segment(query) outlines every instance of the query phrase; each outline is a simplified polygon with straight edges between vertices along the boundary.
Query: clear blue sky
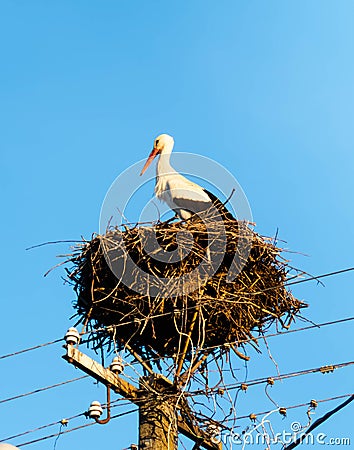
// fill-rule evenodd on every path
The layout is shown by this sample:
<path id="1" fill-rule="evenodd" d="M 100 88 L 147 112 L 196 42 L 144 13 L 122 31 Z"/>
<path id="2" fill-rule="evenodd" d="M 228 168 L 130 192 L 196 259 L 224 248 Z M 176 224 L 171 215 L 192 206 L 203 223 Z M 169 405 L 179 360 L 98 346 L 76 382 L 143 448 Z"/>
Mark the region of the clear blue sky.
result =
<path id="1" fill-rule="evenodd" d="M 67 245 L 24 251 L 27 246 L 52 240 L 89 238 L 98 228 L 99 211 L 107 189 L 119 173 L 148 154 L 153 138 L 162 131 L 174 135 L 177 150 L 199 153 L 217 160 L 231 171 L 246 191 L 259 233 L 273 236 L 277 228 L 289 249 L 309 255 L 289 254 L 293 264 L 315 274 L 354 265 L 353 221 L 354 111 L 354 5 L 352 1 L 303 0 L 282 2 L 249 0 L 172 2 L 154 1 L 34 1 L 2 0 L 0 7 L 0 139 L 2 174 L 0 181 L 2 195 L 1 328 L 0 355 L 61 337 L 72 323 L 74 293 L 62 282 L 60 269 L 43 279 L 43 274 L 57 262 L 56 255 L 70 252 Z M 20 400 L 0 404 L 0 439 L 81 412 L 96 398 L 104 402 L 105 391 L 86 380 Z M 348 324 L 271 339 L 271 349 L 282 373 L 351 360 L 352 324 Z M 1 386 L 0 399 L 72 378 L 80 374 L 60 358 L 63 352 L 59 345 L 0 361 Z M 311 304 L 306 316 L 318 323 L 353 315 L 353 274 L 327 279 L 325 288 L 309 283 L 297 286 L 293 293 Z M 289 405 L 352 392 L 353 368 L 348 368 L 329 375 L 311 375 L 277 384 L 272 391 L 279 403 Z M 95 426 L 60 437 L 56 449 L 104 449 L 111 443 L 119 450 L 137 441 L 136 414 L 104 426 Z M 330 437 L 354 437 L 352 425 L 353 405 L 320 428 Z M 272 408 L 262 389 L 255 388 L 239 401 L 240 415 Z M 248 375 L 250 379 L 277 373 L 266 355 L 252 354 Z M 292 411 L 287 420 L 277 422 L 277 429 L 288 427 L 292 420 L 306 421 L 305 409 Z M 46 449 L 54 448 L 51 440 L 23 448 Z M 320 407 L 318 416 L 336 404 L 328 403 Z M 38 436 L 33 434 L 10 443 L 20 443 Z M 58 426 L 43 433 L 58 432 Z M 84 423 L 81 419 L 70 425 Z"/>

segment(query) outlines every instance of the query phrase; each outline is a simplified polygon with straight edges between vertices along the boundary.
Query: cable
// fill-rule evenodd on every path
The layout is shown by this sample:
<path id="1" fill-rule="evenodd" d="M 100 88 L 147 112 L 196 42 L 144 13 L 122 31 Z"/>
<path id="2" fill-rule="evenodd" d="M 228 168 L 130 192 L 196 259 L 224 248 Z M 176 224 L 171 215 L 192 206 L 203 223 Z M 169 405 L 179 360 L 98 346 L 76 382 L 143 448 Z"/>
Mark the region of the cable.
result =
<path id="1" fill-rule="evenodd" d="M 274 381 L 278 381 L 280 380 L 319 372 L 324 373 L 328 373 L 332 372 L 337 369 L 347 367 L 353 365 L 354 361 L 347 361 L 349 362 L 342 363 L 323 366 L 315 368 L 307 369 L 300 371 L 287 373 L 269 377 L 260 378 L 244 382 L 243 383 L 239 382 L 238 383 L 225 385 L 228 390 L 232 390 L 237 389 L 244 387 L 243 390 L 247 390 L 248 387 L 264 383 L 273 384 Z M 204 394 L 220 389 L 218 388 L 212 388 L 208 391 L 200 389 L 200 390 L 189 392 L 187 393 L 191 396 Z"/>
<path id="2" fill-rule="evenodd" d="M 318 328 L 322 326 L 330 325 L 354 320 L 354 315 L 353 317 L 345 318 L 319 324 L 314 324 L 310 326 L 299 328 L 301 329 L 289 330 L 272 334 L 270 334 L 263 336 L 258 337 L 263 338 L 271 337 L 283 334 L 288 334 L 313 328 Z M 98 333 L 102 331 L 106 331 L 123 326 L 128 325 L 135 322 L 136 324 L 137 320 L 134 321 L 126 322 L 120 324 L 114 325 L 107 327 L 98 328 L 98 329 L 87 332 L 84 334 L 94 333 Z M 163 313 L 158 315 L 152 316 L 149 319 L 157 318 L 166 315 L 171 314 L 170 312 L 168 313 Z M 249 338 L 249 339 L 237 341 L 240 343 L 244 343 L 255 340 L 253 338 Z M 226 343 L 222 345 L 227 345 L 234 344 L 235 341 Z M 216 346 L 210 347 L 204 349 L 210 349 L 220 347 L 220 345 Z M 195 308 L 194 307 L 188 307 L 184 310 Z M 89 342 L 95 339 L 90 339 L 85 342 Z M 142 319 L 139 321 L 143 321 L 146 319 Z M 157 359 L 162 359 L 161 357 Z"/>
<path id="3" fill-rule="evenodd" d="M 324 322 L 319 324 L 314 324 L 307 326 L 291 330 L 283 331 L 278 332 L 260 336 L 256 339 L 266 339 L 271 337 L 275 337 L 281 335 L 285 335 L 302 331 L 304 331 L 315 328 L 320 328 L 326 326 L 333 325 L 350 321 L 354 321 L 354 316 L 351 317 L 340 319 L 333 321 Z M 203 352 L 215 349 L 221 347 L 219 344 L 214 346 L 204 347 L 202 350 Z M 158 360 L 165 359 L 165 357 L 154 357 L 143 361 L 148 362 L 153 362 Z M 252 338 L 248 338 L 250 339 L 241 340 L 237 342 L 237 343 L 242 344 L 255 340 Z M 223 344 L 223 347 L 228 347 L 236 342 L 234 341 L 228 342 Z M 133 362 L 129 364 L 139 364 L 138 360 Z M 92 331 L 93 333 L 97 331 Z M 86 341 L 90 342 L 91 340 Z"/>
<path id="4" fill-rule="evenodd" d="M 20 350 L 16 352 L 7 354 L 0 356 L 0 360 L 14 356 L 40 348 L 45 347 L 49 345 L 56 344 L 64 340 L 64 338 L 60 338 L 53 341 Z M 288 284 L 285 283 L 284 286 L 288 286 L 294 284 L 304 283 L 308 281 L 314 280 L 351 271 L 354 270 L 354 267 L 350 267 L 350 268 L 339 270 L 335 272 L 330 272 L 320 275 L 308 278 L 302 280 L 294 281 Z M 124 326 L 139 322 L 144 322 L 146 318 L 144 319 L 138 319 L 132 320 L 107 327 L 102 327 L 95 330 L 87 331 L 81 334 L 83 336 L 87 334 L 96 333 L 103 331 L 107 331 L 107 329 L 113 329 Z M 314 325 L 303 329 L 307 329 L 320 327 L 320 326 L 343 322 L 350 320 L 354 320 L 354 316 L 349 318 L 318 325 Z M 181 312 L 181 310 L 176 310 L 174 311 L 168 312 L 154 315 L 149 317 L 149 320 L 174 314 L 179 311 Z M 291 333 L 297 331 L 302 331 L 302 329 L 297 330 L 291 330 L 284 332 L 277 333 L 272 335 L 268 335 L 267 337 L 275 336 L 280 334 L 284 334 Z M 267 288 L 261 291 L 257 291 L 257 295 L 270 289 L 274 289 L 279 286 L 274 286 L 271 288 Z M 182 311 L 186 311 L 190 309 L 194 309 L 196 306 L 189 306 Z M 244 343 L 248 342 L 252 339 L 250 339 L 239 342 Z M 204 303 L 211 301 L 216 301 L 214 300 L 205 300 Z"/>
<path id="5" fill-rule="evenodd" d="M 0 440 L 0 443 L 8 441 L 28 434 L 39 431 L 43 429 L 51 427 L 57 425 L 62 424 L 63 421 L 69 421 L 85 415 L 85 413 L 80 413 L 78 414 L 65 419 L 40 426 L 34 429 L 19 433 L 15 435 L 12 435 Z"/>
<path id="6" fill-rule="evenodd" d="M 346 367 L 354 364 L 354 361 L 348 361 L 348 362 L 308 369 L 301 371 L 284 374 L 272 377 L 255 379 L 244 383 L 231 384 L 224 386 L 229 390 L 240 388 L 242 384 L 249 386 L 267 382 L 271 379 L 274 381 L 297 376 L 302 375 L 319 372 L 325 373 L 332 372 L 336 369 Z M 37 428 L 11 436 L 1 440 L 0 442 L 8 441 L 9 440 L 59 424 L 63 425 L 62 421 L 57 421 L 55 422 L 41 426 Z M 129 404 L 130 403 L 126 398 L 120 398 L 111 403 L 112 407 L 116 407 L 118 402 L 125 401 Z M 81 379 L 88 377 L 87 375 L 55 385 L 52 387 L 58 386 Z M 65 422 L 79 417 L 86 414 L 84 413 L 80 413 L 65 419 Z M 190 396 L 198 395 L 206 391 L 196 391 L 188 393 Z M 319 402 L 333 400 L 344 397 L 342 396 L 339 397 L 335 397 L 331 399 L 320 400 Z M 301 405 L 289 406 L 288 409 L 307 405 L 302 403 Z M 257 415 L 270 413 L 270 411 L 258 413 Z M 236 419 L 246 418 L 250 416 L 241 416 Z M 49 437 L 57 436 L 63 433 L 58 433 Z M 70 431 L 73 431 L 83 427 L 78 427 Z M 32 443 L 37 442 L 37 440 L 29 442 Z M 11 399 L 7 399 L 4 401 L 8 401 Z M 25 393 L 21 396 L 27 395 Z M 15 398 L 21 397 L 20 395 Z M 33 392 L 38 392 L 39 390 Z M 48 388 L 44 388 L 43 390 Z"/>
<path id="7" fill-rule="evenodd" d="M 60 424 L 63 425 L 63 421 L 69 421 L 85 415 L 85 412 L 83 412 L 70 417 L 66 419 L 41 426 L 37 428 L 8 437 L 0 440 L 0 442 L 8 441 L 40 430 Z M 28 445 L 34 443 L 69 432 L 77 430 L 95 424 L 96 422 L 86 424 L 60 433 L 56 433 L 45 437 L 30 441 L 19 445 L 21 446 Z M 345 394 L 343 395 L 325 399 L 318 400 L 317 403 L 320 403 L 345 398 L 350 396 L 353 394 Z M 117 405 L 118 402 L 125 401 L 124 405 L 131 403 L 123 397 L 112 402 L 111 405 L 112 407 L 123 406 L 121 405 Z M 307 406 L 310 404 L 308 403 L 301 403 L 303 404 L 292 405 L 285 408 L 286 409 L 292 409 Z M 133 410 L 112 416 L 112 419 L 138 410 L 137 409 Z M 273 410 L 268 410 L 270 411 L 259 412 L 253 415 L 254 416 L 262 415 L 270 413 Z M 250 415 L 246 415 L 244 416 L 240 416 L 235 420 L 250 418 Z M 228 419 L 224 422 L 230 421 L 235 419 Z M 102 406 L 105 407 L 104 403 Z"/>
<path id="8" fill-rule="evenodd" d="M 0 360 L 15 356 L 16 356 L 23 353 L 31 351 L 36 349 L 41 348 L 54 344 L 58 343 L 64 340 L 64 338 L 60 338 L 50 342 L 48 342 L 31 347 L 12 353 L 7 354 L 0 356 Z"/>
<path id="9" fill-rule="evenodd" d="M 88 427 L 96 424 L 96 422 L 92 422 L 74 428 L 49 435 L 33 440 L 21 444 L 17 444 L 21 447 L 35 443 L 55 437 L 67 433 Z M 317 403 L 323 403 L 349 397 L 350 397 L 354 394 L 345 394 L 343 395 L 337 396 L 325 399 L 317 400 Z M 139 411 L 136 407 L 135 409 L 129 410 L 111 417 L 111 420 L 127 415 L 134 412 Z M 309 402 L 300 404 L 287 406 L 285 410 L 298 408 L 311 405 L 312 403 Z M 264 412 L 260 412 L 251 415 L 254 417 L 267 414 L 274 410 L 269 410 Z M 243 416 L 239 416 L 236 420 L 245 419 L 249 419 L 251 414 Z M 47 426 L 57 425 L 61 422 L 56 422 L 54 423 Z M 230 421 L 235 419 L 226 419 L 224 422 Z M 43 427 L 40 427 L 32 431 L 43 429 Z M 72 417 L 75 418 L 83 414 Z M 225 426 L 224 428 L 232 429 Z M 20 434 L 22 435 L 26 433 Z M 17 437 L 21 435 L 17 435 Z"/>
<path id="10" fill-rule="evenodd" d="M 82 416 L 86 416 L 87 411 L 76 414 L 70 417 L 66 417 L 58 421 L 43 425 L 33 429 L 13 435 L 7 437 L 2 439 L 0 439 L 0 443 L 15 439 L 16 438 L 32 433 L 48 428 L 52 427 L 56 425 L 61 425 L 66 424 L 71 421 Z M 111 408 L 114 408 L 118 406 L 131 404 L 131 401 L 124 398 L 120 398 L 111 402 Z M 104 402 L 101 406 L 104 408 L 106 405 Z M 119 402 L 127 402 L 125 403 L 120 403 L 120 405 L 116 404 Z"/>
<path id="11" fill-rule="evenodd" d="M 310 277 L 306 279 L 294 281 L 290 283 L 285 283 L 284 286 L 292 285 L 301 283 L 326 277 L 335 275 L 347 272 L 354 270 L 354 267 L 344 269 L 333 272 L 330 272 L 316 276 Z M 30 351 L 57 343 L 58 343 L 64 340 L 64 338 L 60 338 L 53 341 L 41 344 L 8 354 L 0 356 L 0 360 L 11 357 Z M 82 336 L 88 334 L 93 333 L 97 333 L 101 331 L 107 331 L 107 328 L 113 329 L 117 328 L 121 326 L 125 326 L 133 323 L 142 322 L 146 320 L 146 319 L 136 319 L 108 327 L 102 327 L 92 331 L 88 331 L 81 334 Z M 175 311 L 164 313 L 159 314 L 149 317 L 149 320 L 173 314 L 182 310 L 175 310 Z M 259 294 L 264 292 L 268 290 L 277 288 L 279 286 L 274 286 L 257 292 L 253 294 Z M 183 312 L 194 308 L 197 306 L 192 306 L 190 307 L 184 308 Z M 211 301 L 216 301 L 214 300 L 205 300 L 204 303 Z M 354 320 L 352 318 L 345 320 Z M 287 332 L 288 334 L 291 330 Z"/>
<path id="12" fill-rule="evenodd" d="M 323 403 L 349 397 L 350 397 L 354 394 L 344 394 L 342 395 L 341 395 L 325 399 L 317 400 L 316 399 L 317 403 Z M 311 401 L 306 403 L 298 404 L 285 407 L 286 410 L 300 408 L 300 407 L 309 406 L 311 405 Z M 267 414 L 271 412 L 273 410 L 267 410 L 269 411 L 255 413 L 255 416 Z M 241 416 L 237 417 L 236 420 L 250 418 L 250 413 L 249 415 Z M 230 420 L 225 420 L 227 421 L 232 420 L 234 419 L 228 419 Z"/>
<path id="13" fill-rule="evenodd" d="M 236 420 L 248 419 L 254 420 L 258 416 L 266 415 L 274 411 L 274 409 L 271 410 L 263 411 L 262 412 L 252 413 L 245 415 L 236 417 Z M 278 407 L 276 411 L 280 412 L 281 409 L 285 414 L 287 410 L 294 409 L 307 406 L 312 406 L 312 401 L 304 403 L 279 408 Z M 329 398 L 324 399 L 316 400 L 317 403 L 323 403 L 327 402 L 341 399 L 350 397 L 354 394 L 345 394 Z M 211 419 L 203 414 L 199 413 L 200 420 L 204 419 L 210 421 Z M 234 418 L 229 418 L 222 421 L 222 423 L 230 422 L 235 420 Z M 234 429 L 223 424 L 223 428 L 231 431 Z M 220 422 L 212 420 L 212 422 L 218 424 Z"/>
<path id="14" fill-rule="evenodd" d="M 261 339 L 281 335 L 294 333 L 299 331 L 303 331 L 315 328 L 319 328 L 325 326 L 332 325 L 354 320 L 354 315 L 353 317 L 349 317 L 332 321 L 312 325 L 292 330 L 282 331 L 275 333 L 262 336 L 258 337 Z M 0 356 L 0 360 L 11 357 L 15 356 L 37 349 L 44 347 L 64 341 L 64 337 L 53 341 L 41 344 L 31 347 L 23 349 L 19 351 L 7 354 Z M 136 321 L 129 321 L 109 327 L 105 327 L 99 328 L 95 330 L 88 331 L 82 334 L 83 335 L 94 333 L 98 333 L 102 331 L 106 331 L 113 328 L 117 328 L 121 326 L 130 324 Z M 159 317 L 162 315 L 172 314 L 170 313 L 164 313 L 150 317 L 150 319 Z M 239 343 L 246 343 L 254 340 L 250 338 L 248 339 L 239 341 Z M 164 359 L 164 356 L 159 358 L 152 358 L 145 361 L 148 362 L 160 359 Z M 202 349 L 205 350 L 209 350 L 220 346 L 212 346 Z M 224 344 L 225 346 L 236 343 L 234 342 L 229 342 Z M 95 339 L 87 339 L 84 343 L 90 342 Z M 191 307 L 185 309 L 191 309 Z M 137 364 L 136 362 L 131 364 Z"/>
<path id="15" fill-rule="evenodd" d="M 123 326 L 129 325 L 133 323 L 138 323 L 143 322 L 147 319 L 151 320 L 151 319 L 163 317 L 169 315 L 175 314 L 177 312 L 184 312 L 188 310 L 197 308 L 197 305 L 192 305 L 194 306 L 187 307 L 182 310 L 175 310 L 170 312 L 162 313 L 145 318 L 141 319 L 134 318 L 134 320 L 125 322 L 107 327 L 102 327 L 95 330 L 83 333 L 83 334 L 88 334 L 94 332 L 107 331 L 107 329 L 114 329 L 118 327 Z M 354 270 L 354 266 L 349 268 L 343 269 L 333 272 L 324 273 L 317 276 L 312 276 L 308 278 L 301 280 L 294 281 L 290 283 L 286 283 L 286 282 L 281 285 L 285 286 L 303 283 L 309 281 L 316 280 L 318 279 L 352 271 Z M 271 287 L 252 293 L 252 295 L 258 295 L 269 290 L 275 289 L 279 287 L 279 285 Z M 215 302 L 215 299 L 210 299 L 208 300 L 204 300 L 202 303 Z M 232 303 L 232 301 L 229 302 Z"/>
<path id="16" fill-rule="evenodd" d="M 289 281 L 284 283 L 283 286 L 288 286 L 298 284 L 309 281 L 318 280 L 327 277 L 344 273 L 354 270 L 354 266 L 349 268 L 343 269 L 337 271 L 321 274 L 317 276 L 312 276 L 305 279 L 289 282 Z M 270 287 L 263 289 L 263 290 L 252 293 L 252 295 L 258 295 L 261 293 L 267 292 L 267 291 L 275 289 L 279 287 L 279 285 L 275 285 L 275 286 Z M 293 277 L 289 279 L 293 279 L 295 277 Z"/>
<path id="17" fill-rule="evenodd" d="M 348 405 L 353 401 L 354 401 L 354 395 L 351 396 L 351 397 L 342 403 L 332 410 L 328 412 L 323 416 L 316 420 L 312 425 L 308 427 L 305 433 L 301 433 L 301 435 L 297 437 L 298 438 L 289 445 L 285 447 L 282 448 L 285 450 L 291 450 L 301 444 L 302 442 L 306 437 L 310 433 L 319 426 L 326 421 L 333 415 Z"/>
<path id="18" fill-rule="evenodd" d="M 315 328 L 319 328 L 325 326 L 332 325 L 354 320 L 354 316 L 350 317 L 322 323 L 318 324 L 314 324 L 307 326 L 291 330 L 276 332 L 278 333 L 273 333 L 261 336 L 260 336 L 256 339 L 264 339 L 281 335 L 285 335 L 298 332 L 307 330 Z M 254 338 L 250 338 L 246 339 L 237 342 L 243 344 L 251 341 L 254 341 Z M 233 344 L 236 342 L 230 342 L 223 345 L 226 346 Z M 219 346 L 212 346 L 214 347 L 209 347 L 209 349 L 221 347 Z"/>
<path id="19" fill-rule="evenodd" d="M 345 318 L 313 325 L 308 326 L 292 330 L 270 334 L 260 337 L 264 339 L 281 335 L 298 332 L 330 325 L 342 323 L 354 320 L 354 317 L 348 317 L 350 318 Z M 26 393 L 17 395 L 6 399 L 0 400 L 0 404 L 4 403 L 28 396 L 40 392 L 48 390 L 67 384 L 86 378 L 89 375 L 84 375 L 84 376 L 76 378 L 59 383 L 49 386 L 37 389 L 33 391 Z M 43 346 L 48 345 L 48 344 L 44 344 L 17 352 L 11 355 L 16 355 L 35 348 L 39 348 Z M 254 380 L 244 384 L 250 385 L 266 382 L 266 378 L 263 381 L 259 380 Z M 211 346 L 203 349 L 203 351 L 211 350 L 220 346 Z M 145 362 L 151 362 L 164 358 L 151 358 Z M 284 377 L 296 376 L 292 374 L 286 374 L 280 377 Z M 240 343 L 245 343 L 252 340 L 248 339 L 249 340 L 240 341 Z M 304 373 L 313 373 L 311 368 Z M 229 343 L 225 343 L 224 346 L 226 347 L 231 344 L 233 344 L 233 342 Z M 242 383 L 238 383 L 233 389 L 237 388 L 237 386 L 241 386 Z M 138 362 L 133 362 L 129 364 L 138 364 Z M 283 379 L 278 377 L 272 377 L 275 379 Z M 198 395 L 198 390 L 195 394 Z M 58 342 L 58 340 L 51 342 Z M 352 365 L 352 362 L 348 363 Z M 318 371 L 315 368 L 314 371 Z M 345 367 L 341 365 L 340 367 Z M 337 368 L 337 364 L 335 368 Z"/>
<path id="20" fill-rule="evenodd" d="M 83 336 L 87 334 L 96 333 L 103 331 L 112 330 L 117 328 L 135 323 L 140 323 L 149 320 L 166 316 L 175 314 L 177 312 L 184 312 L 188 310 L 194 309 L 200 307 L 196 305 L 192 305 L 194 306 L 187 307 L 182 310 L 174 310 L 169 312 L 153 315 L 145 318 L 139 319 L 136 318 L 133 320 L 106 327 L 101 327 L 91 331 L 87 331 L 81 334 Z M 354 270 L 354 267 L 344 269 L 333 272 L 330 272 L 316 276 L 313 276 L 306 279 L 300 280 L 295 281 L 288 284 L 284 282 L 283 286 L 303 283 L 309 281 L 318 279 L 343 273 Z M 251 294 L 257 295 L 272 289 L 275 289 L 279 287 L 279 285 L 268 288 L 264 289 Z M 215 299 L 210 299 L 208 300 L 203 300 L 203 303 L 215 302 Z M 353 320 L 354 318 L 350 319 Z M 232 303 L 232 301 L 229 302 Z"/>
<path id="21" fill-rule="evenodd" d="M 354 267 L 350 267 L 348 268 L 339 270 L 332 272 L 325 273 L 318 276 L 313 276 L 303 280 L 300 280 L 294 281 L 290 283 L 286 283 L 283 285 L 287 286 L 302 283 L 300 282 L 304 282 L 313 280 L 317 280 L 323 278 L 331 276 L 345 273 L 354 270 Z"/>
<path id="22" fill-rule="evenodd" d="M 16 444 L 20 447 L 21 447 L 35 443 L 52 438 L 57 436 L 75 431 L 81 429 L 94 425 L 98 424 L 94 421 L 77 427 L 62 431 L 61 432 L 49 435 L 30 441 L 24 442 L 26 443 Z M 111 417 L 111 420 L 124 416 L 137 411 L 138 409 L 134 408 L 136 409 L 129 410 Z"/>
<path id="23" fill-rule="evenodd" d="M 41 392 L 55 388 L 64 385 L 86 378 L 88 378 L 88 375 L 84 375 L 70 380 L 65 381 L 55 384 L 37 389 L 30 392 L 25 393 L 21 394 L 15 396 L 0 400 L 0 404 L 15 400 L 21 398 L 35 394 Z"/>
<path id="24" fill-rule="evenodd" d="M 256 339 L 266 339 L 271 337 L 275 337 L 281 335 L 285 335 L 297 332 L 304 331 L 315 328 L 319 328 L 325 326 L 341 323 L 354 320 L 354 317 L 350 317 L 348 318 L 341 319 L 334 321 L 326 322 L 318 324 L 311 325 L 292 330 L 282 331 L 261 336 Z M 211 350 L 222 347 L 228 347 L 233 344 L 235 344 L 235 341 L 229 342 L 223 344 L 222 346 L 218 345 L 206 347 L 202 349 L 203 353 L 205 351 Z M 248 338 L 248 339 L 237 341 L 237 343 L 242 344 L 256 340 L 253 338 Z M 153 358 L 145 362 L 156 360 L 163 358 Z"/>

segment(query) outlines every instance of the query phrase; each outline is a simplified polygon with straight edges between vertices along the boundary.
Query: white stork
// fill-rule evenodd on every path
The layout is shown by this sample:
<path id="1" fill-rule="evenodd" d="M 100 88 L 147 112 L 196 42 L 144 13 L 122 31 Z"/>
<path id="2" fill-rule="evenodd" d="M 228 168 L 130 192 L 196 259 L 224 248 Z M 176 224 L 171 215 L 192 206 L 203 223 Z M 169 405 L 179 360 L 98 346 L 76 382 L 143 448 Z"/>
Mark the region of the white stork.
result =
<path id="1" fill-rule="evenodd" d="M 157 163 L 155 193 L 158 198 L 166 203 L 183 220 L 189 219 L 194 213 L 199 213 L 209 209 L 213 204 L 223 216 L 229 218 L 234 218 L 231 214 L 220 200 L 210 192 L 178 173 L 170 164 L 170 155 L 173 149 L 174 143 L 174 139 L 167 134 L 161 134 L 155 139 L 153 148 L 140 174 L 143 174 L 156 156 L 159 155 L 159 159 Z"/>

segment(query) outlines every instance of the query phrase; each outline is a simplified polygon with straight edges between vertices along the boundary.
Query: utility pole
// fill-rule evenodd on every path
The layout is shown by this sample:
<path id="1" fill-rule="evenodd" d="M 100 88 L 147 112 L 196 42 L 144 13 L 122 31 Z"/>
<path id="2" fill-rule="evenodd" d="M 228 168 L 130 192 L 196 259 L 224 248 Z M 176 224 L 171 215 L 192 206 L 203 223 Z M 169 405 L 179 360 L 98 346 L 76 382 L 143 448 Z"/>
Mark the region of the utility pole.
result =
<path id="1" fill-rule="evenodd" d="M 139 409 L 139 450 L 177 450 L 178 431 L 195 442 L 194 449 L 203 448 L 207 450 L 222 450 L 222 444 L 214 442 L 208 434 L 193 424 L 185 421 L 179 411 L 183 411 L 183 406 L 176 404 L 176 393 L 176 389 L 173 383 L 162 375 L 154 373 L 147 377 L 141 377 L 139 381 L 139 389 L 96 361 L 81 352 L 73 343 L 67 341 L 66 347 L 66 354 L 62 356 L 66 361 L 83 371 L 107 387 L 107 419 L 103 420 L 94 419 L 99 423 L 107 423 L 110 418 L 110 393 L 111 389 L 137 405 Z"/>
<path id="2" fill-rule="evenodd" d="M 147 387 L 153 390 L 155 394 L 150 398 L 147 397 L 139 406 L 139 450 L 146 450 L 150 449 L 163 450 L 173 450 L 177 449 L 178 431 L 178 421 L 175 412 L 175 403 L 174 396 L 169 398 L 166 394 L 171 386 L 166 386 L 166 382 L 158 378 L 150 376 L 140 378 L 140 390 L 143 392 Z"/>

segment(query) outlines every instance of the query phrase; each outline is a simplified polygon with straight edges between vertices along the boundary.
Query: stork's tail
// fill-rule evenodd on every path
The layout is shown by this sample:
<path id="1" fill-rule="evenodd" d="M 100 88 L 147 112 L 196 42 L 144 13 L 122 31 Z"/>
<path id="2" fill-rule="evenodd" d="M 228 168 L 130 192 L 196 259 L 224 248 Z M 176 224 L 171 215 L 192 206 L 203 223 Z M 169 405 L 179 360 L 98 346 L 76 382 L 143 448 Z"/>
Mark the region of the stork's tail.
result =
<path id="1" fill-rule="evenodd" d="M 220 199 L 210 192 L 208 190 L 204 189 L 204 190 L 208 195 L 212 202 L 215 208 L 219 211 L 223 218 L 225 218 L 229 220 L 236 220 L 235 218 L 229 211 L 226 207 L 220 200 Z"/>

